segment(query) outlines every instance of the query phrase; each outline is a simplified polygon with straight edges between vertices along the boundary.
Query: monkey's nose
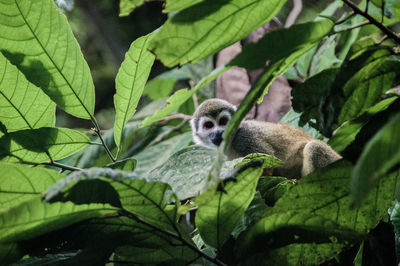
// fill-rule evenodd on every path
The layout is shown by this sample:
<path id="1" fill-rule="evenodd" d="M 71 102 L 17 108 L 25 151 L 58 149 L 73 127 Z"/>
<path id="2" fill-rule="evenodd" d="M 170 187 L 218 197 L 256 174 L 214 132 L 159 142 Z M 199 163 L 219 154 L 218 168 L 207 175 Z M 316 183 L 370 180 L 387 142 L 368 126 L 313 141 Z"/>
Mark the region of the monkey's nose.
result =
<path id="1" fill-rule="evenodd" d="M 223 139 L 222 140 L 222 136 L 223 132 L 214 132 L 210 134 L 210 136 L 211 140 L 214 145 L 219 146 Z"/>

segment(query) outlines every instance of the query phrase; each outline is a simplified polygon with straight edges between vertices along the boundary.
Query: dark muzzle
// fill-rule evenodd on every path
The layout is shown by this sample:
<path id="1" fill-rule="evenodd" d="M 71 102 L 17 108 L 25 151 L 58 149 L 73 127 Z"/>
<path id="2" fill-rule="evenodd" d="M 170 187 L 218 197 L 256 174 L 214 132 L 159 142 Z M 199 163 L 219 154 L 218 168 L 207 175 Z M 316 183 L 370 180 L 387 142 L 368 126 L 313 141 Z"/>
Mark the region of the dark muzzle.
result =
<path id="1" fill-rule="evenodd" d="M 217 146 L 219 146 L 223 139 L 222 138 L 223 131 L 219 131 L 217 132 L 213 132 L 210 134 L 210 138 L 213 144 Z"/>

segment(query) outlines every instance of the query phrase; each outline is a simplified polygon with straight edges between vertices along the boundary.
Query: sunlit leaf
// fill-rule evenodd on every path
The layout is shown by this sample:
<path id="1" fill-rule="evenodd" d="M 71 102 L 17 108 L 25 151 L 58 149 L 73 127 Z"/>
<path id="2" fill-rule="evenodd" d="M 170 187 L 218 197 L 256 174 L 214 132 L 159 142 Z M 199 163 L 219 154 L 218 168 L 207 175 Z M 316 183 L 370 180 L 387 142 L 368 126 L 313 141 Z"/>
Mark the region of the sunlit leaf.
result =
<path id="1" fill-rule="evenodd" d="M 132 43 L 130 48 L 126 54 L 125 59 L 120 68 L 116 78 L 116 93 L 114 97 L 114 104 L 116 112 L 114 127 L 114 140 L 118 148 L 120 145 L 123 128 L 128 121 L 134 114 L 148 77 L 155 58 L 154 55 L 147 50 L 148 42 L 152 35 L 145 35 L 147 36 L 141 37 Z"/>
<path id="2" fill-rule="evenodd" d="M 25 162 L 34 163 L 38 163 L 49 162 L 53 160 L 59 160 L 75 153 L 84 148 L 89 142 L 89 138 L 81 133 L 70 129 L 62 128 L 45 128 L 25 130 L 18 131 L 7 134 L 0 138 L 0 161 L 17 162 L 21 160 Z"/>
<path id="3" fill-rule="evenodd" d="M 72 115 L 82 118 L 89 119 L 93 116 L 94 106 L 94 87 L 89 68 L 72 33 L 65 16 L 59 10 L 53 0 L 38 0 L 34 1 L 16 0 L 7 0 L 0 3 L 0 44 L 0 50 L 5 50 L 5 56 L 25 74 L 26 78 L 40 88 L 61 108 Z"/>
<path id="4" fill-rule="evenodd" d="M 58 180 L 65 176 L 55 171 L 41 168 L 32 168 L 24 165 L 5 163 L 0 163 L 0 210 L 14 206 L 15 206 L 23 202 L 36 197 L 41 194 Z"/>
<path id="5" fill-rule="evenodd" d="M 185 9 L 170 18 L 164 24 L 151 42 L 150 47 L 161 61 L 167 66 L 171 67 L 178 64 L 182 65 L 191 62 L 195 62 L 217 52 L 223 48 L 228 46 L 245 37 L 254 30 L 261 26 L 274 17 L 286 1 L 272 0 L 268 1 L 256 0 L 234 0 L 230 1 L 205 1 L 191 7 Z"/>
<path id="6" fill-rule="evenodd" d="M 119 7 L 119 16 L 122 17 L 127 16 L 135 9 L 143 4 L 146 0 L 120 0 Z"/>
<path id="7" fill-rule="evenodd" d="M 162 11 L 165 13 L 167 13 L 175 11 L 179 11 L 184 9 L 202 2 L 205 2 L 205 0 L 167 0 L 166 3 L 165 9 Z"/>
<path id="8" fill-rule="evenodd" d="M 200 204 L 196 214 L 195 222 L 202 238 L 208 245 L 218 249 L 224 244 L 237 224 L 252 200 L 256 189 L 258 179 L 262 173 L 263 160 L 259 160 L 262 161 L 257 165 L 252 165 L 239 172 L 236 177 L 236 180 L 229 182 L 224 186 L 222 191 L 217 191 L 209 201 L 205 204 Z"/>
<path id="9" fill-rule="evenodd" d="M 24 129 L 30 129 L 48 126 L 51 127 L 55 125 L 55 105 L 45 93 L 26 79 L 23 73 L 19 71 L 17 67 L 11 64 L 5 56 L 0 51 L 0 119 L 9 132 Z"/>

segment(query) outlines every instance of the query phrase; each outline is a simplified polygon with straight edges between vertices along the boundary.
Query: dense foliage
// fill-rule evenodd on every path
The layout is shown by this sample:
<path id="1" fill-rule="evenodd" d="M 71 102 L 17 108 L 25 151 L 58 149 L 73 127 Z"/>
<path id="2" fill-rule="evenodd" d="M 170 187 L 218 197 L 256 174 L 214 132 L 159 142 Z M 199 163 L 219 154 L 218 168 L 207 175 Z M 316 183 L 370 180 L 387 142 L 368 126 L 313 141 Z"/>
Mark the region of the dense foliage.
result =
<path id="1" fill-rule="evenodd" d="M 115 79 L 115 121 L 113 130 L 102 132 L 94 115 L 95 91 L 90 70 L 66 19 L 53 0 L 1 0 L 0 8 L 0 265 L 17 262 L 24 265 L 71 264 L 94 265 L 112 262 L 116 264 L 211 265 L 328 265 L 371 262 L 375 265 L 396 260 L 379 250 L 379 232 L 392 244 L 400 233 L 397 179 L 400 174 L 400 103 L 399 94 L 400 75 L 399 36 L 392 31 L 400 20 L 400 5 L 398 1 L 363 1 L 358 7 L 349 1 L 334 1 L 317 17 L 312 20 L 268 33 L 256 43 L 248 45 L 231 62 L 218 68 L 211 67 L 212 57 L 222 49 L 242 39 L 277 15 L 286 1 L 278 0 L 166 0 L 165 11 L 170 16 L 160 29 L 133 41 Z M 325 140 L 345 158 L 298 180 L 263 175 L 263 169 L 276 167 L 282 162 L 271 156 L 256 154 L 234 161 L 226 161 L 224 150 L 242 120 L 254 104 L 266 94 L 271 83 L 282 73 L 297 84 L 293 90 L 293 109 L 282 120 L 303 128 L 313 135 Z M 212 96 L 212 81 L 233 66 L 264 71 L 245 97 L 228 126 L 219 151 L 192 145 L 188 119 L 198 102 Z M 92 121 L 94 137 L 88 131 L 55 127 L 56 107 L 71 115 Z M 146 0 L 120 0 L 120 16 L 127 15 Z M 149 81 L 150 71 L 156 59 L 172 69 Z M 178 81 L 189 80 L 192 87 L 177 89 Z M 144 97 L 149 104 L 137 112 L 138 104 Z"/>

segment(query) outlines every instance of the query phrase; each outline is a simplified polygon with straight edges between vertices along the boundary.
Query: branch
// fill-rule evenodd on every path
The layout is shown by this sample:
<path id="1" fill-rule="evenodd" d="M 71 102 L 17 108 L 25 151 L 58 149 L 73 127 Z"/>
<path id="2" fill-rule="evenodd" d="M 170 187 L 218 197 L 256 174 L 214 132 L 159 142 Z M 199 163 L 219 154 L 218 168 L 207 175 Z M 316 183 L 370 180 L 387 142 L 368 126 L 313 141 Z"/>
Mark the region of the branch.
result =
<path id="1" fill-rule="evenodd" d="M 351 8 L 352 8 L 355 13 L 360 15 L 364 17 L 369 20 L 369 22 L 377 27 L 390 38 L 399 44 L 400 44 L 400 38 L 398 34 L 392 31 L 379 22 L 367 13 L 359 9 L 354 3 L 349 0 L 341 0 L 345 3 Z"/>
<path id="2" fill-rule="evenodd" d="M 294 24 L 300 14 L 302 10 L 303 6 L 302 0 L 292 0 L 293 4 L 293 7 L 289 14 L 284 26 L 284 28 L 288 28 Z"/>
<path id="3" fill-rule="evenodd" d="M 92 121 L 92 122 L 95 127 L 93 130 L 98 136 L 102 144 L 102 145 L 106 151 L 106 152 L 112 161 L 113 162 L 117 161 L 116 160 L 109 149 L 104 140 L 102 137 L 100 128 L 97 122 L 97 121 L 93 115 L 91 119 Z M 117 153 L 118 155 L 118 152 Z"/>

